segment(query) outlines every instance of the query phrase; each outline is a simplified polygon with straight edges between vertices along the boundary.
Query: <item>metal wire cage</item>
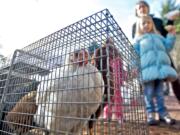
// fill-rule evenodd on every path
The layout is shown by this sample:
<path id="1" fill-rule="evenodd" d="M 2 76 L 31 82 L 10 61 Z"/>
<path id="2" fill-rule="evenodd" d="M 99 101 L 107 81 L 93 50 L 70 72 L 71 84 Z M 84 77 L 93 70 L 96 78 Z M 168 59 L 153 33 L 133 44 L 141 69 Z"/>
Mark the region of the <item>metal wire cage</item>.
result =
<path id="1" fill-rule="evenodd" d="M 42 135 L 46 134 L 57 135 L 116 135 L 120 134 L 127 135 L 144 135 L 148 134 L 142 92 L 140 86 L 140 80 L 141 78 L 139 66 L 139 59 L 127 38 L 110 13 L 107 9 L 105 9 L 81 20 L 41 39 L 20 50 L 15 51 L 9 66 L 1 69 L 0 79 L 3 83 L 1 86 L 0 130 L 0 134 L 36 135 Z"/>

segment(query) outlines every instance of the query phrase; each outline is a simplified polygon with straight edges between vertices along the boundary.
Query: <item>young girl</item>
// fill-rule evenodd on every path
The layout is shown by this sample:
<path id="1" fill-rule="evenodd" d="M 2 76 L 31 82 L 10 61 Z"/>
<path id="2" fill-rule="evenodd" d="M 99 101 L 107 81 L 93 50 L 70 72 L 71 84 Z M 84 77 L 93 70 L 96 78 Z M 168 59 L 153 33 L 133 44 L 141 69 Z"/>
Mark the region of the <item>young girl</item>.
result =
<path id="1" fill-rule="evenodd" d="M 108 38 L 102 47 L 97 49 L 95 52 L 95 62 L 93 62 L 102 73 L 105 84 L 105 97 L 104 102 L 106 102 L 103 109 L 103 118 L 107 120 L 112 118 L 116 120 L 120 123 L 124 122 L 123 121 L 123 99 L 121 93 L 121 89 L 120 89 L 127 77 L 127 73 L 123 68 L 123 61 L 119 51 L 118 50 L 115 46 L 114 43 L 113 39 L 111 37 L 109 38 Z M 108 93 L 108 87 L 107 69 L 109 69 L 110 79 L 109 78 L 110 86 L 110 93 Z M 110 103 L 108 103 L 108 96 L 110 96 Z M 107 57 L 109 54 L 109 59 L 107 59 Z M 107 60 L 109 60 L 109 64 L 108 65 Z M 107 49 L 109 50 L 107 53 Z"/>
<path id="2" fill-rule="evenodd" d="M 177 74 L 175 70 L 170 66 L 170 59 L 167 53 L 172 49 L 175 42 L 175 30 L 172 26 L 168 33 L 166 38 L 162 37 L 157 31 L 153 22 L 152 18 L 149 16 L 141 16 L 137 21 L 136 35 L 134 47 L 140 58 L 142 73 L 142 80 L 144 88 L 145 100 L 147 115 L 147 121 L 149 125 L 157 125 L 158 123 L 159 122 L 155 120 L 154 112 L 157 111 L 159 115 L 159 120 L 164 122 L 168 124 L 175 124 L 175 120 L 170 117 L 168 113 L 164 103 L 163 90 L 163 81 L 172 81 L 176 79 L 177 78 Z"/>

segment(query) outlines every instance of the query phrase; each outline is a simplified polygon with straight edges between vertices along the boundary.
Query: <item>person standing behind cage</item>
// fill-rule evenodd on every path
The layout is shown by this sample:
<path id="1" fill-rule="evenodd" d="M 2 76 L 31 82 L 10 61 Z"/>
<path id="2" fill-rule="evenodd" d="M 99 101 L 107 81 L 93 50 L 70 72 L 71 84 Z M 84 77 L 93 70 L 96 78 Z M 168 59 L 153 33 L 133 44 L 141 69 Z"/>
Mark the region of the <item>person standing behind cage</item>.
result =
<path id="1" fill-rule="evenodd" d="M 149 125 L 156 125 L 159 123 L 155 118 L 155 113 L 156 109 L 159 115 L 159 120 L 165 122 L 165 123 L 170 125 L 175 124 L 175 119 L 172 119 L 168 113 L 166 107 L 165 107 L 163 91 L 163 81 L 165 80 L 169 81 L 173 81 L 177 78 L 177 74 L 174 68 L 171 67 L 171 62 L 169 57 L 167 53 L 172 49 L 175 42 L 176 37 L 175 36 L 175 28 L 171 26 L 171 29 L 165 38 L 158 33 L 153 22 L 152 17 L 148 16 L 142 16 L 138 18 L 136 25 L 136 35 L 135 42 L 133 46 L 140 58 L 142 73 L 142 81 L 144 89 L 145 101 L 146 108 L 147 114 L 147 121 Z"/>
<path id="2" fill-rule="evenodd" d="M 140 17 L 146 15 L 150 15 L 151 16 L 153 21 L 155 25 L 156 29 L 162 36 L 166 37 L 166 36 L 168 33 L 168 31 L 166 30 L 162 19 L 158 18 L 151 14 L 151 15 L 150 14 L 150 9 L 149 4 L 145 1 L 141 0 L 137 2 L 135 8 L 135 15 L 136 17 Z M 175 13 L 174 17 L 173 15 L 171 16 L 169 16 L 169 19 L 168 17 L 165 25 L 172 25 L 174 24 L 174 20 L 178 17 Z M 136 33 L 136 23 L 134 23 L 132 27 L 132 38 L 134 38 Z"/>
<path id="3" fill-rule="evenodd" d="M 163 23 L 162 19 L 158 18 L 154 17 L 156 16 L 150 15 L 151 16 L 157 30 L 163 37 L 166 37 L 169 27 L 167 27 L 168 29 L 164 29 L 166 28 L 164 27 L 167 26 L 173 25 L 175 19 L 177 19 L 179 17 L 180 13 L 176 12 L 176 13 L 170 16 L 168 16 L 165 26 Z M 140 17 L 144 15 L 149 15 L 150 11 L 150 9 L 149 4 L 145 1 L 141 0 L 137 2 L 135 8 L 135 13 L 136 17 Z M 178 78 L 177 80 L 171 83 L 172 85 L 173 91 L 178 100 L 180 101 L 180 94 L 179 90 L 180 86 L 180 82 Z M 167 82 L 163 83 L 164 87 L 164 92 L 166 96 L 169 92 L 169 84 L 168 82 L 166 83 Z M 136 30 L 136 23 L 134 23 L 132 27 L 132 38 L 136 37 L 135 36 Z M 174 69 L 175 67 L 175 66 L 169 54 L 168 54 L 171 61 L 171 65 Z"/>
<path id="4" fill-rule="evenodd" d="M 96 44 L 98 43 L 93 42 L 93 44 L 88 48 L 89 52 L 93 57 L 92 63 L 97 66 L 98 69 L 101 70 L 104 79 L 105 85 L 107 85 L 107 69 L 109 69 L 110 75 L 110 94 L 109 92 L 110 97 L 110 101 L 108 103 L 108 95 L 107 86 L 105 89 L 104 97 L 105 96 L 103 108 L 103 118 L 106 120 L 113 119 L 118 121 L 120 125 L 123 121 L 123 99 L 122 95 L 121 86 L 123 86 L 123 83 L 127 80 L 128 74 L 123 68 L 123 59 L 118 49 L 115 45 L 114 40 L 112 37 L 108 37 L 110 38 L 107 38 L 105 43 L 100 47 L 101 46 Z M 109 55 L 109 64 L 107 63 L 108 57 Z M 101 64 L 102 61 L 102 66 Z M 108 53 L 107 51 L 108 49 Z"/>

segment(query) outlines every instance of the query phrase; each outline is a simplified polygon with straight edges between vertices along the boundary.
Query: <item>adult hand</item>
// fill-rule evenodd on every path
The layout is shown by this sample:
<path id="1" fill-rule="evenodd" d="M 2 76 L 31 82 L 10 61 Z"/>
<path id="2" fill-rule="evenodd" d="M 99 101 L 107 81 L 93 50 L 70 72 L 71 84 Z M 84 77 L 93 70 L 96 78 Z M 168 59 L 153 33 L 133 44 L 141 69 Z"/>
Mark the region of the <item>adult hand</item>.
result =
<path id="1" fill-rule="evenodd" d="M 174 20 L 178 19 L 179 16 L 180 18 L 180 10 L 174 10 L 172 11 L 171 11 L 166 14 L 165 13 L 165 17 L 169 20 Z"/>

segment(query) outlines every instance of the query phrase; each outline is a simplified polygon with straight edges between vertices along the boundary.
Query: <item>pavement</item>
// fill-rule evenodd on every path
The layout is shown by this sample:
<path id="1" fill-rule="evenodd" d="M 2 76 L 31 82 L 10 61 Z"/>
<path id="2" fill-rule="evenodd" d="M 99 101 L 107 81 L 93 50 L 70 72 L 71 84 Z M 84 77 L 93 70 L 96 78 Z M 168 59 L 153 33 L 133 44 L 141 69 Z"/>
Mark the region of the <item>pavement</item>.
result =
<path id="1" fill-rule="evenodd" d="M 171 91 L 169 96 L 165 96 L 165 103 L 170 115 L 171 115 L 172 118 L 176 119 L 176 124 L 174 125 L 169 125 L 162 123 L 158 126 L 153 126 L 149 127 L 150 135 L 180 135 L 180 104 L 176 98 Z"/>

